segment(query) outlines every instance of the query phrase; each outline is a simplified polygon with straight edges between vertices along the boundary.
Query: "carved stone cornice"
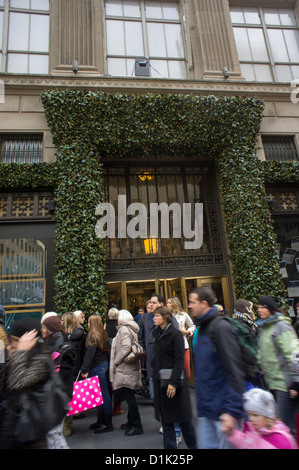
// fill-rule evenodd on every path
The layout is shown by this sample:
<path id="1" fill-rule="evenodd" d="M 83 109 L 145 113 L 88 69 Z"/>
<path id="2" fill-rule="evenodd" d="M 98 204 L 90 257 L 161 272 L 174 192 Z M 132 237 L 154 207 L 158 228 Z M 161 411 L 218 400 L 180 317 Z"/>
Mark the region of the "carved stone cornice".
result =
<path id="1" fill-rule="evenodd" d="M 21 88 L 23 93 L 55 88 L 91 89 L 95 91 L 131 93 L 129 92 L 146 93 L 150 92 L 157 93 L 170 93 L 187 94 L 185 93 L 207 95 L 211 94 L 222 95 L 259 96 L 267 98 L 284 99 L 291 94 L 292 90 L 290 83 L 260 83 L 232 80 L 187 80 L 165 79 L 138 78 L 134 77 L 122 78 L 103 76 L 74 77 L 73 75 L 67 76 L 56 76 L 52 75 L 44 76 L 0 74 L 0 80 L 2 80 L 7 91 L 17 88 Z"/>

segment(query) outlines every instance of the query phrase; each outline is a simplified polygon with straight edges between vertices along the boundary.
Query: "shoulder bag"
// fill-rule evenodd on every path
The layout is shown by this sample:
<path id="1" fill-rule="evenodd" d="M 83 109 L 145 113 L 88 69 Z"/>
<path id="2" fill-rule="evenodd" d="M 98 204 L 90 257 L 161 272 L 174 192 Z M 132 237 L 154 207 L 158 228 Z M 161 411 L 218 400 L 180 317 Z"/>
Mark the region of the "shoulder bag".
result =
<path id="1" fill-rule="evenodd" d="M 140 360 L 144 353 L 143 349 L 136 338 L 131 334 L 131 350 L 129 354 L 124 358 L 124 362 L 127 364 L 133 364 Z"/>
<path id="2" fill-rule="evenodd" d="M 49 364 L 50 375 L 49 377 L 39 388 L 35 387 L 30 389 L 24 390 L 20 393 L 16 401 L 15 416 L 15 423 L 13 435 L 13 440 L 19 444 L 27 444 L 36 441 L 44 436 L 50 430 L 62 422 L 68 410 L 68 403 L 69 399 L 66 393 L 61 379 L 57 373 L 55 373 L 52 363 Z"/>

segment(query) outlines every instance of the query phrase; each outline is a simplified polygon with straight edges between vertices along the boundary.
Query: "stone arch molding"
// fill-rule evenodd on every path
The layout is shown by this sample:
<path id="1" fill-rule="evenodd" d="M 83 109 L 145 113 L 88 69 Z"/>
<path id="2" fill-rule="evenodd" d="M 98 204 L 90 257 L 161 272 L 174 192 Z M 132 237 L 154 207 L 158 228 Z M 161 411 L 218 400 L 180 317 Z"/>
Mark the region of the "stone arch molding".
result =
<path id="1" fill-rule="evenodd" d="M 203 155 L 215 159 L 233 275 L 236 298 L 246 298 L 254 301 L 262 294 L 276 295 L 283 301 L 285 293 L 279 273 L 279 266 L 276 254 L 276 242 L 266 195 L 260 161 L 256 154 L 256 140 L 263 114 L 264 104 L 259 98 L 202 96 L 167 94 L 118 94 L 66 89 L 43 92 L 41 98 L 57 152 L 57 178 L 55 183 L 56 217 L 57 299 L 58 305 L 65 308 L 74 308 L 82 298 L 82 306 L 98 313 L 105 313 L 107 302 L 104 279 L 105 249 L 100 240 L 96 238 L 94 229 L 96 222 L 95 205 L 103 201 L 102 168 L 102 157 L 119 160 L 134 156 L 143 159 L 163 154 L 172 155 L 181 155 L 185 158 Z"/>

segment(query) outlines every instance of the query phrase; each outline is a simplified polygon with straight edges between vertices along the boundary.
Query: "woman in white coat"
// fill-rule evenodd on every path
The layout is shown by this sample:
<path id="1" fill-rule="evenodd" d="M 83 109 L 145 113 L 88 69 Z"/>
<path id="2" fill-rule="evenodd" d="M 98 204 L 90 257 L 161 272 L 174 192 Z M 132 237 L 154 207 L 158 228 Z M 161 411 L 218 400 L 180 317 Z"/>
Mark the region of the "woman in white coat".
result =
<path id="1" fill-rule="evenodd" d="M 133 316 L 126 310 L 120 310 L 118 317 L 118 332 L 112 343 L 110 361 L 110 383 L 111 381 L 114 397 L 117 402 L 126 401 L 128 405 L 128 409 L 127 422 L 121 425 L 121 429 L 125 429 L 125 436 L 133 436 L 139 434 L 143 434 L 143 430 L 138 407 L 135 395 L 135 390 L 142 388 L 141 375 L 141 364 L 139 358 L 136 362 L 128 364 L 125 359 L 131 351 L 133 338 L 138 342 L 138 336 L 139 326 L 134 320 Z"/>
<path id="2" fill-rule="evenodd" d="M 187 313 L 183 311 L 182 306 L 180 300 L 176 297 L 170 297 L 167 302 L 167 306 L 175 317 L 179 325 L 179 329 L 183 335 L 184 339 L 185 353 L 184 365 L 188 379 L 190 380 L 190 374 L 191 376 L 190 367 L 190 352 L 188 339 L 191 339 L 196 328 L 191 318 Z"/>

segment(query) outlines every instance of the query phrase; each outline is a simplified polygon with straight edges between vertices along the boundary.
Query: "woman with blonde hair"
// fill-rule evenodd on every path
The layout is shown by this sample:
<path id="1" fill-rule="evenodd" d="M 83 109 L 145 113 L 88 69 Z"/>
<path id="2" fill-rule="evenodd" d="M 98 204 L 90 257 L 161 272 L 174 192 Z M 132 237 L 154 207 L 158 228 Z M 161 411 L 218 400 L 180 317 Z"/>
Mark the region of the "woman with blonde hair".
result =
<path id="1" fill-rule="evenodd" d="M 100 315 L 91 315 L 88 320 L 88 325 L 89 331 L 86 340 L 86 351 L 81 369 L 81 374 L 83 378 L 87 378 L 87 376 L 98 376 L 103 398 L 103 404 L 98 407 L 98 418 L 96 423 L 90 425 L 89 429 L 94 431 L 96 434 L 99 433 L 108 432 L 113 430 L 112 419 L 112 401 L 108 386 L 106 374 L 108 370 L 108 355 L 109 347 L 108 336 L 103 327 L 102 321 Z"/>
<path id="2" fill-rule="evenodd" d="M 112 339 L 116 336 L 117 332 L 118 320 L 118 313 L 119 313 L 118 309 L 113 307 L 109 309 L 107 322 L 105 323 L 104 328 L 107 332 L 109 339 L 110 344 L 112 343 Z"/>
<path id="3" fill-rule="evenodd" d="M 183 335 L 184 339 L 185 352 L 184 365 L 188 379 L 190 380 L 191 373 L 190 370 L 190 352 L 188 340 L 187 338 L 191 338 L 196 328 L 191 318 L 187 313 L 183 311 L 181 303 L 178 297 L 173 296 L 169 298 L 167 302 L 167 306 L 175 317 L 179 325 L 179 329 Z"/>
<path id="4" fill-rule="evenodd" d="M 69 338 L 70 336 L 73 332 L 78 326 L 77 323 L 77 319 L 73 312 L 66 312 L 62 315 L 61 319 L 62 321 L 62 331 L 66 338 Z"/>
<path id="5" fill-rule="evenodd" d="M 78 327 L 77 316 L 72 312 L 65 312 L 61 318 L 62 323 L 61 330 L 65 342 L 69 344 L 71 348 L 74 352 L 74 363 L 72 368 L 72 372 L 73 382 L 75 382 L 78 375 L 80 371 L 83 360 L 84 350 L 84 330 Z M 72 433 L 73 427 L 73 416 L 67 416 L 64 421 L 62 432 L 65 437 L 69 437 Z"/>

